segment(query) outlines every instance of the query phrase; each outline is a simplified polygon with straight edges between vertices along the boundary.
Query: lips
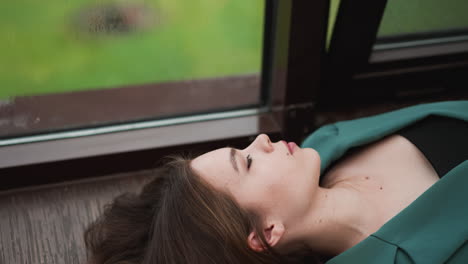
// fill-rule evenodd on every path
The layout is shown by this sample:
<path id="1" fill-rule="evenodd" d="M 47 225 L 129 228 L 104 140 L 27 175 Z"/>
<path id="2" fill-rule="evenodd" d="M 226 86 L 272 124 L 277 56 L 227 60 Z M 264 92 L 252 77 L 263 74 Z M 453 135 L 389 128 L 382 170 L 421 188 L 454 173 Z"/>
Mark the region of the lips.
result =
<path id="1" fill-rule="evenodd" d="M 296 147 L 297 149 L 297 145 L 293 142 L 291 142 L 287 143 L 286 141 L 282 141 L 286 146 L 288 149 L 290 154 L 293 154 L 295 150 Z"/>
<path id="2" fill-rule="evenodd" d="M 294 153 L 296 148 L 297 148 L 297 146 L 294 142 L 290 142 L 287 144 L 291 154 L 292 154 Z"/>

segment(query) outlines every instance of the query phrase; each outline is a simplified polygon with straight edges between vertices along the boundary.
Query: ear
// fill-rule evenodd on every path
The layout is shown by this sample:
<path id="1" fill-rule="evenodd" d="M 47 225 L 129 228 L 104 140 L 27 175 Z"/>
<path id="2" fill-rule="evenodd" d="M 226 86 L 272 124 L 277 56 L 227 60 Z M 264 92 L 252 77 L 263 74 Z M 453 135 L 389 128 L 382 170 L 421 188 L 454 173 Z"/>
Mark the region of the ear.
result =
<path id="1" fill-rule="evenodd" d="M 272 222 L 267 225 L 267 227 L 263 229 L 263 232 L 267 242 L 270 246 L 271 247 L 273 247 L 279 242 L 283 235 L 285 230 L 284 225 L 280 222 Z M 255 251 L 260 252 L 266 249 L 262 244 L 261 240 L 258 234 L 254 231 L 252 231 L 249 235 L 247 240 L 249 247 Z"/>

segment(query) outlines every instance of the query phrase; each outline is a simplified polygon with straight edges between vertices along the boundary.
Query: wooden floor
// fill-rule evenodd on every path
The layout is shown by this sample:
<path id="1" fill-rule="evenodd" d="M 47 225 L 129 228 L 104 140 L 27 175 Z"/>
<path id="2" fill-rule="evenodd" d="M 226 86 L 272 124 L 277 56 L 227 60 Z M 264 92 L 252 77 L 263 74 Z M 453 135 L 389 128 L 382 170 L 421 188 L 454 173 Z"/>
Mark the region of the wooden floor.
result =
<path id="1" fill-rule="evenodd" d="M 6 264 L 79 263 L 86 263 L 86 258 L 83 239 L 83 231 L 86 225 L 96 218 L 102 211 L 103 206 L 116 196 L 127 191 L 138 191 L 150 178 L 150 171 L 129 174 L 115 175 L 108 177 L 64 184 L 31 188 L 20 190 L 13 190 L 6 192 L 0 192 L 0 264 Z"/>

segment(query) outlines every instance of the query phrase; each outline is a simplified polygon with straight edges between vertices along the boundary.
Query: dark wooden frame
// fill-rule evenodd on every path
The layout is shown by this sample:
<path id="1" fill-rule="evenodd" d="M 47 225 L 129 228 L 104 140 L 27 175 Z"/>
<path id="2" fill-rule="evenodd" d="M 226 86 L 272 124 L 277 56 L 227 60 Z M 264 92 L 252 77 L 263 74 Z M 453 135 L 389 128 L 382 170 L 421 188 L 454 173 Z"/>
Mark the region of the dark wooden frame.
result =
<path id="1" fill-rule="evenodd" d="M 420 38 L 418 34 L 394 37 L 387 37 L 377 42 L 377 32 L 388 0 L 381 0 L 373 1 L 369 0 L 356 3 L 349 1 L 341 1 L 331 40 L 329 52 L 325 61 L 326 71 L 320 95 L 320 108 L 340 107 L 344 108 L 359 104 L 370 104 L 392 100 L 414 100 L 453 94 L 465 94 L 468 81 L 465 77 L 468 70 L 468 42 L 464 41 L 449 43 L 424 45 L 394 49 L 380 49 L 374 50 L 374 44 L 381 44 L 396 40 Z M 440 37 L 449 34 L 460 34 L 467 31 L 458 30 L 454 32 L 435 32 L 436 37 Z"/>
<path id="2" fill-rule="evenodd" d="M 284 113 L 283 133 L 285 138 L 294 141 L 301 141 L 313 128 L 312 117 L 317 103 L 319 99 L 318 94 L 321 88 L 321 84 L 323 71 L 323 62 L 325 57 L 326 41 L 326 30 L 328 23 L 329 5 L 329 1 L 293 1 L 293 6 L 291 24 L 291 31 L 289 37 L 289 44 L 288 77 L 286 83 L 285 105 L 287 110 Z"/>

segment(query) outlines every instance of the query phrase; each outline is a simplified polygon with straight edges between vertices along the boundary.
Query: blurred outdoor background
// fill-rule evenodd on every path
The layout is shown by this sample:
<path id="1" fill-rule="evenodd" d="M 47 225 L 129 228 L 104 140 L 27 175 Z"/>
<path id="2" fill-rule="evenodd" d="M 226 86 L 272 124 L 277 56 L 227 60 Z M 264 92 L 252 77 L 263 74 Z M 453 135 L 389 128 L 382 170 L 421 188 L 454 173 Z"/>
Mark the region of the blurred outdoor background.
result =
<path id="1" fill-rule="evenodd" d="M 80 1 L 62 0 L 2 0 L 0 4 L 0 99 L 17 96 L 118 87 L 142 84 L 261 73 L 261 68 L 265 0 L 84 0 Z M 454 0 L 442 2 L 437 0 L 392 0 L 388 3 L 378 36 L 383 36 L 454 29 L 468 25 L 468 0 Z M 329 35 L 332 29 L 339 0 L 331 0 Z"/>
<path id="2" fill-rule="evenodd" d="M 240 0 L 98 0 L 83 0 L 79 1 L 63 0 L 1 0 L 0 8 L 0 99 L 21 95 L 29 95 L 125 86 L 179 80 L 185 80 L 257 73 L 260 72 L 263 26 L 264 1 Z"/>

